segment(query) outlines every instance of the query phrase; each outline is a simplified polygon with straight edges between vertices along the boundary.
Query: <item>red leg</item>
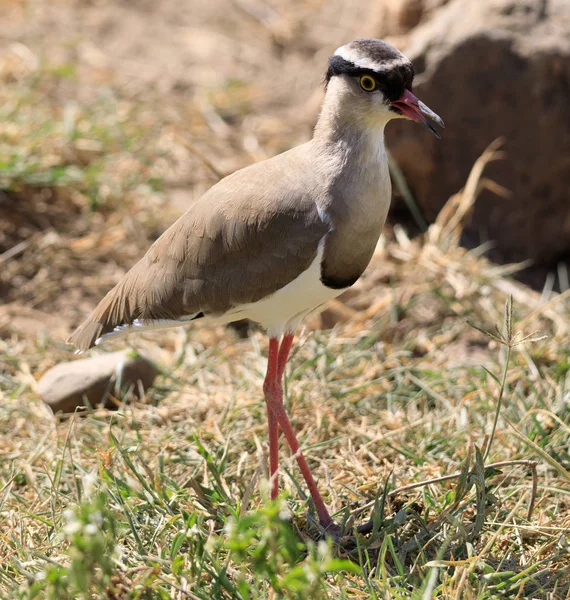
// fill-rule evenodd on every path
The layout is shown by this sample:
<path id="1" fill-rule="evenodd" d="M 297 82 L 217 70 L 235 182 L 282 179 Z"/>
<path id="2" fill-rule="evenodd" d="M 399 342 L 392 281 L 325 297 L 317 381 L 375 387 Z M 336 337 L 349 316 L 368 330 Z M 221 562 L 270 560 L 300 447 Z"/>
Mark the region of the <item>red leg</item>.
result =
<path id="1" fill-rule="evenodd" d="M 276 338 L 271 338 L 269 344 L 269 353 L 267 371 L 263 387 L 267 408 L 268 427 L 269 449 L 269 470 L 271 491 L 270 496 L 272 500 L 276 499 L 278 495 L 278 469 L 279 427 L 274 412 L 270 407 L 270 397 L 272 396 L 273 386 L 278 370 L 278 353 L 279 343 Z"/>
<path id="2" fill-rule="evenodd" d="M 332 520 L 317 487 L 307 462 L 301 450 L 297 439 L 283 404 L 283 397 L 282 376 L 293 339 L 293 335 L 286 335 L 277 354 L 278 344 L 275 338 L 270 339 L 268 368 L 264 388 L 268 411 L 273 413 L 277 423 L 283 432 L 291 449 L 295 456 L 303 476 L 313 499 L 321 525 L 326 528 L 333 524 Z M 270 442 L 270 456 L 271 454 L 271 440 Z"/>
<path id="3" fill-rule="evenodd" d="M 278 483 L 278 472 L 279 458 L 278 454 L 279 450 L 279 426 L 272 411 L 268 409 L 268 419 L 269 441 L 270 450 L 269 461 L 270 469 L 271 499 L 273 500 L 277 499 L 279 486 Z"/>
<path id="4" fill-rule="evenodd" d="M 280 345 L 277 365 L 277 372 L 276 379 L 281 382 L 282 381 L 285 368 L 286 364 L 292 345 L 294 338 L 294 334 L 286 334 L 283 338 Z"/>
<path id="5" fill-rule="evenodd" d="M 272 380 L 282 381 L 285 369 L 285 365 L 295 336 L 291 334 L 284 335 L 280 345 L 274 337 L 269 340 L 269 357 L 267 365 L 267 373 L 263 386 L 263 390 L 267 399 Z M 275 500 L 279 493 L 279 476 L 277 472 L 279 468 L 279 425 L 272 410 L 267 405 L 267 421 L 269 432 L 269 476 L 271 484 L 271 499 Z"/>
<path id="6" fill-rule="evenodd" d="M 288 334 L 284 336 L 280 346 L 278 342 L 274 337 L 270 339 L 269 355 L 267 372 L 264 384 L 264 391 L 267 400 L 269 391 L 273 380 L 281 381 L 283 376 L 286 363 L 292 344 L 294 338 L 294 334 Z M 268 425 L 269 449 L 269 467 L 271 491 L 270 496 L 272 500 L 276 499 L 278 495 L 278 470 L 279 426 L 273 411 L 269 409 L 268 403 Z"/>

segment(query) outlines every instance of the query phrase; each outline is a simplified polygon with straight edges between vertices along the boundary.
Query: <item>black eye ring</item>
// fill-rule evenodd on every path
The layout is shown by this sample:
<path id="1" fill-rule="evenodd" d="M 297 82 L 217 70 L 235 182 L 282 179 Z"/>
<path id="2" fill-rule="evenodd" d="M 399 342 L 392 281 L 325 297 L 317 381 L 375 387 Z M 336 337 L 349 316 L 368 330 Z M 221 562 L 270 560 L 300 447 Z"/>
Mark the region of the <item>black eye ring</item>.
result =
<path id="1" fill-rule="evenodd" d="M 375 90 L 377 86 L 377 84 L 374 78 L 369 75 L 364 75 L 360 77 L 360 85 L 363 90 L 367 92 L 371 92 Z"/>

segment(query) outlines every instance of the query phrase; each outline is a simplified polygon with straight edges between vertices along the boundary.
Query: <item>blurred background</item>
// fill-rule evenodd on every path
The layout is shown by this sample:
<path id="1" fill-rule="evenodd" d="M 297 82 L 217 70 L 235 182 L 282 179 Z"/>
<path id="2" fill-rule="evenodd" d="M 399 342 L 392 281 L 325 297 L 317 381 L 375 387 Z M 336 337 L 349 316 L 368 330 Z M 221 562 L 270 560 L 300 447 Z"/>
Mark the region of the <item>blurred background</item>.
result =
<path id="1" fill-rule="evenodd" d="M 0 523 L 0 598 L 355 598 L 569 598 L 570 582 L 570 283 L 570 0 L 0 0 Z M 351 289 L 307 318 L 288 365 L 286 395 L 296 431 L 331 510 L 360 520 L 379 509 L 381 528 L 351 556 L 363 565 L 363 575 L 335 574 L 345 564 L 296 541 L 313 539 L 297 467 L 284 451 L 282 485 L 294 517 L 291 529 L 278 506 L 265 507 L 266 422 L 261 393 L 266 364 L 267 337 L 252 327 L 243 341 L 233 329 L 203 324 L 131 337 L 77 358 L 64 340 L 157 238 L 189 206 L 225 174 L 309 140 L 318 114 L 328 57 L 342 44 L 366 35 L 387 39 L 414 61 L 417 75 L 414 92 L 447 123 L 441 141 L 413 123 L 398 120 L 386 128 L 395 193 L 390 218 L 368 270 Z"/>
<path id="2" fill-rule="evenodd" d="M 372 36 L 387 39 L 408 55 L 417 67 L 416 93 L 447 122 L 441 142 L 407 122 L 392 123 L 386 132 L 397 175 L 390 223 L 400 223 L 411 237 L 431 224 L 448 198 L 462 188 L 476 159 L 493 140 L 503 138 L 504 157 L 489 166 L 481 183 L 484 188 L 465 224 L 461 242 L 470 249 L 482 245 L 489 258 L 500 263 L 529 261 L 517 276 L 538 289 L 568 289 L 570 245 L 570 4 L 565 0 L 214 0 L 208 2 L 183 0 L 0 0 L 0 296 L 4 303 L 17 303 L 49 313 L 68 332 L 177 216 L 223 175 L 308 140 L 317 117 L 327 59 L 338 46 L 354 38 Z"/>

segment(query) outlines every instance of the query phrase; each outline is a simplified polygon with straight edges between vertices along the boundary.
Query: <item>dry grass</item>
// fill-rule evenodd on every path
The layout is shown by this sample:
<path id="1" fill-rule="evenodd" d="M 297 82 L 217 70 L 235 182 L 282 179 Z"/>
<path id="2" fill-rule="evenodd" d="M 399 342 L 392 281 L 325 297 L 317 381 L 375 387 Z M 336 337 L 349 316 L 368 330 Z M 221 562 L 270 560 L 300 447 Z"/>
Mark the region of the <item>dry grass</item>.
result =
<path id="1" fill-rule="evenodd" d="M 35 66 L 13 49 L 1 60 L 0 150 L 9 160 L 1 167 L 0 287 L 9 304 L 0 313 L 0 597 L 13 598 L 486 598 L 504 597 L 563 598 L 568 597 L 570 386 L 568 295 L 541 295 L 508 278 L 515 267 L 498 267 L 458 246 L 462 222 L 482 185 L 497 187 L 484 179 L 484 166 L 501 152 L 495 144 L 478 161 L 466 186 L 450 202 L 425 235 L 411 241 L 397 225 L 382 241 L 365 277 L 350 292 L 310 320 L 295 349 L 287 375 L 287 403 L 300 440 L 330 507 L 349 532 L 351 521 L 375 517 L 376 528 L 368 538 L 347 537 L 338 547 L 322 543 L 293 460 L 284 452 L 283 474 L 284 504 L 267 503 L 265 414 L 261 396 L 266 338 L 254 329 L 245 341 L 230 330 L 199 327 L 129 340 L 160 365 L 162 375 L 143 403 L 123 403 L 115 413 L 99 409 L 64 421 L 54 418 L 37 397 L 35 380 L 50 366 L 73 357 L 61 340 L 179 211 L 180 189 L 195 197 L 216 178 L 201 154 L 223 173 L 253 159 L 240 140 L 269 154 L 306 135 L 251 115 L 252 107 L 284 116 L 285 102 L 273 111 L 254 84 L 217 87 L 238 95 L 243 114 L 228 113 L 227 94 L 211 92 L 206 112 L 199 98 L 183 109 L 179 98 L 159 110 L 155 97 L 122 96 L 110 81 L 110 95 L 73 105 L 61 103 L 62 89 L 76 78 L 66 70 Z M 548 339 L 514 346 L 515 337 L 538 331 Z M 488 442 L 499 397 L 502 402 L 493 443 Z M 505 300 L 513 296 L 512 315 L 505 320 Z"/>
<path id="2" fill-rule="evenodd" d="M 2 514 L 6 524 L 2 536 L 2 586 L 15 593 L 17 582 L 24 582 L 20 597 L 29 598 L 36 576 L 56 569 L 73 590 L 69 559 L 86 550 L 65 525 L 65 509 L 79 505 L 87 527 L 94 502 L 103 502 L 114 531 L 100 534 L 119 548 L 105 578 L 90 580 L 92 594 L 104 589 L 114 597 L 153 597 L 162 593 L 193 597 L 263 597 L 271 589 L 290 597 L 419 597 L 433 589 L 440 597 L 492 597 L 500 592 L 559 598 L 567 593 L 568 479 L 568 311 L 562 298 L 540 310 L 540 296 L 501 276 L 498 268 L 454 245 L 459 224 L 448 230 L 454 211 L 447 222 L 442 217 L 423 240 L 408 241 L 402 236 L 380 249 L 359 293 L 324 311 L 321 321 L 345 320 L 327 332 L 305 332 L 292 358 L 287 385 L 288 404 L 304 448 L 330 505 L 342 522 L 350 512 L 358 521 L 368 518 L 376 501 L 377 531 L 357 548 L 349 544 L 332 550 L 360 564 L 362 571 L 334 562 L 326 550 L 282 556 L 291 540 L 288 526 L 264 506 L 265 443 L 264 408 L 260 398 L 266 339 L 255 331 L 249 340 L 239 340 L 229 331 L 199 328 L 133 343 L 160 363 L 164 376 L 143 404 L 123 405 L 117 414 L 98 409 L 87 417 L 59 422 L 48 413 L 36 396 L 33 375 L 70 355 L 58 341 L 33 342 L 15 338 L 1 341 L 4 360 L 2 461 Z M 533 311 L 522 333 L 539 330 L 550 335 L 547 341 L 515 347 L 508 366 L 501 345 L 468 326 L 466 317 L 487 330 L 501 321 L 505 289 L 516 297 L 514 323 Z M 319 533 L 306 519 L 305 497 L 292 460 L 287 459 L 284 483 L 296 533 L 309 544 Z M 535 461 L 540 488 L 533 492 L 531 467 L 508 463 L 500 469 L 484 468 L 477 449 L 486 445 L 503 370 L 506 376 L 504 406 L 488 461 Z M 377 495 L 401 485 L 442 477 L 459 469 L 462 477 L 389 494 L 380 512 Z M 289 589 L 292 564 L 305 564 L 298 593 Z M 267 572 L 254 557 L 262 552 L 280 557 Z M 263 548 L 264 530 L 276 537 L 277 547 Z M 241 516 L 253 514 L 241 529 L 228 524 Z M 103 499 L 87 495 L 86 485 L 102 491 Z M 180 529 L 191 530 L 196 538 L 180 540 Z M 453 201 L 469 202 L 468 188 Z M 229 585 L 219 583 L 220 572 L 228 573 Z M 532 495 L 536 493 L 533 513 L 527 514 Z M 95 558 L 96 573 L 106 572 Z"/>

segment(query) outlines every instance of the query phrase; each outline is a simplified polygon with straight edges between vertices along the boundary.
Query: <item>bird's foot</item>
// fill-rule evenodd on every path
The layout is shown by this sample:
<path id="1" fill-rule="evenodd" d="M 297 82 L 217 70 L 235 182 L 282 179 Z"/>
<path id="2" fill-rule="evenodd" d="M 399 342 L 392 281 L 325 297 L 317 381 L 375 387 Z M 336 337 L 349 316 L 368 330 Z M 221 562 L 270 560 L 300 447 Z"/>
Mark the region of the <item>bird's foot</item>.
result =
<path id="1" fill-rule="evenodd" d="M 356 534 L 363 535 L 367 535 L 373 531 L 374 527 L 374 520 L 355 526 L 348 523 L 340 525 L 331 519 L 330 522 L 322 523 L 321 521 L 320 526 L 323 537 L 331 538 L 334 542 L 341 545 L 349 539 L 354 539 Z"/>

